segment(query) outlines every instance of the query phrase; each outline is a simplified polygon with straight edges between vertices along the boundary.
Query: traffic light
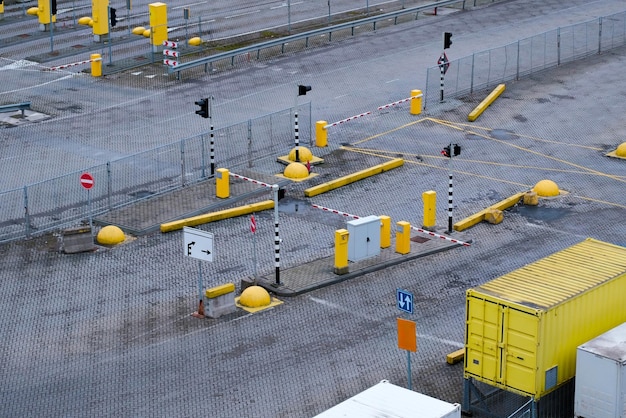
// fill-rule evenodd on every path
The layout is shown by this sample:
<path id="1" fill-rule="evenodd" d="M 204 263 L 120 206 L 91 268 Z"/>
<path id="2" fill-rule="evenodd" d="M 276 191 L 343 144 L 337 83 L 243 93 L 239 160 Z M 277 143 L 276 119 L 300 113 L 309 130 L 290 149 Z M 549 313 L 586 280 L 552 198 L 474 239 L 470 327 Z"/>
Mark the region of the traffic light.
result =
<path id="1" fill-rule="evenodd" d="M 444 32 L 444 49 L 447 49 L 451 47 L 452 41 L 451 42 L 452 33 L 448 32 Z"/>
<path id="2" fill-rule="evenodd" d="M 116 9 L 111 7 L 109 7 L 110 21 L 110 25 L 111 27 L 115 27 L 117 22 L 116 13 Z"/>
<path id="3" fill-rule="evenodd" d="M 309 91 L 311 91 L 311 86 L 299 85 L 298 88 L 298 96 L 307 95 L 305 94 Z"/>
<path id="4" fill-rule="evenodd" d="M 57 1 L 55 0 L 50 0 L 51 2 L 51 13 L 52 15 L 56 15 L 57 13 Z"/>
<path id="5" fill-rule="evenodd" d="M 450 148 L 450 146 L 446 146 L 441 152 L 441 154 L 445 157 L 451 157 Z"/>
<path id="6" fill-rule="evenodd" d="M 461 146 L 457 144 L 454 144 L 453 150 L 454 154 L 454 156 L 457 156 L 461 154 Z"/>
<path id="7" fill-rule="evenodd" d="M 200 107 L 201 108 L 194 113 L 198 114 L 204 118 L 209 118 L 209 112 L 208 107 L 209 101 L 208 103 L 208 98 L 206 98 L 195 102 L 196 105 Z"/>

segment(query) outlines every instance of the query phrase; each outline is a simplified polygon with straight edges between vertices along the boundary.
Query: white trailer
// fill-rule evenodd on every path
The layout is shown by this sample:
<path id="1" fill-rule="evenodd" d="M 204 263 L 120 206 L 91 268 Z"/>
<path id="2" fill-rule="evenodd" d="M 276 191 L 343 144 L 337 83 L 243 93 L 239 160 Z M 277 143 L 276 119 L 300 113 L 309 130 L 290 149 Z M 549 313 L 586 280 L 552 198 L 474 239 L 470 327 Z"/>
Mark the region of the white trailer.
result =
<path id="1" fill-rule="evenodd" d="M 581 345 L 577 349 L 574 406 L 575 417 L 594 418 L 626 418 L 626 322 Z"/>
<path id="2" fill-rule="evenodd" d="M 461 418 L 461 405 L 453 404 L 391 384 L 386 379 L 381 382 L 323 412 L 315 417 L 322 418 L 333 418 L 338 417 L 351 418 L 383 417 L 404 418 Z"/>

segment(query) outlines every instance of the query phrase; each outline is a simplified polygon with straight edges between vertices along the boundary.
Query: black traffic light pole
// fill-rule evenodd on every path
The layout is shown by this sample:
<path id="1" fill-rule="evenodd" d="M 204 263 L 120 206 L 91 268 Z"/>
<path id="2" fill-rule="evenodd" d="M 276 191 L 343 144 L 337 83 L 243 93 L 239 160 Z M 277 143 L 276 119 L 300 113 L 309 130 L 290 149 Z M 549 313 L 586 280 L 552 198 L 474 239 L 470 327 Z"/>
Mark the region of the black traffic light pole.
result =
<path id="1" fill-rule="evenodd" d="M 194 103 L 201 108 L 194 112 L 204 118 L 209 118 L 211 122 L 210 123 L 210 154 L 211 176 L 215 176 L 215 164 L 214 141 L 214 128 L 212 120 L 212 105 L 213 96 L 199 100 Z"/>
<path id="2" fill-rule="evenodd" d="M 453 207 L 453 179 L 452 160 L 453 156 L 458 156 L 461 152 L 461 145 L 451 143 L 440 152 L 446 157 L 450 158 L 449 167 L 449 178 L 448 201 L 448 233 L 453 233 L 453 219 L 452 215 Z"/>
<path id="3" fill-rule="evenodd" d="M 447 69 L 448 62 L 447 61 L 447 57 L 445 53 L 445 49 L 448 49 L 452 43 L 451 38 L 453 33 L 447 32 L 443 32 L 443 51 L 440 57 L 439 61 L 440 61 L 439 65 L 440 69 L 440 101 L 443 102 L 444 100 L 444 76 Z"/>

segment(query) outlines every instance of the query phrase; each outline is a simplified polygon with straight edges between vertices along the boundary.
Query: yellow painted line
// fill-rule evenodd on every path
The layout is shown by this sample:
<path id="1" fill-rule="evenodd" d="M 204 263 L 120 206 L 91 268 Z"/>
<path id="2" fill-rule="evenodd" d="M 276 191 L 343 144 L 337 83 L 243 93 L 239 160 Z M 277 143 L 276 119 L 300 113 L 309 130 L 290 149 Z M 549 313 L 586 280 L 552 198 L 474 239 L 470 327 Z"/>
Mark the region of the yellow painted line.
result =
<path id="1" fill-rule="evenodd" d="M 525 192 L 520 192 L 499 202 L 484 209 L 477 213 L 463 219 L 454 224 L 453 228 L 457 231 L 462 231 L 483 221 L 486 213 L 490 210 L 496 209 L 502 211 L 511 207 L 518 203 L 523 196 Z"/>
<path id="2" fill-rule="evenodd" d="M 446 360 L 448 364 L 455 364 L 463 360 L 464 358 L 465 350 L 466 349 L 462 348 L 458 350 L 451 353 L 446 356 Z"/>
<path id="3" fill-rule="evenodd" d="M 274 208 L 274 200 L 267 200 L 260 202 L 251 204 L 224 210 L 196 216 L 166 223 L 161 224 L 160 228 L 161 232 L 169 232 L 181 229 L 186 226 L 194 226 L 221 220 L 260 211 Z"/>
<path id="4" fill-rule="evenodd" d="M 305 197 L 312 197 L 335 189 L 355 182 L 363 179 L 401 166 L 404 164 L 404 159 L 396 158 L 387 162 L 362 170 L 313 187 L 304 190 Z"/>
<path id="5" fill-rule="evenodd" d="M 505 84 L 500 84 L 468 115 L 468 120 L 473 122 L 485 111 L 487 107 L 491 105 L 505 90 Z"/>
<path id="6" fill-rule="evenodd" d="M 428 120 L 428 118 L 424 118 L 406 124 L 390 130 L 382 133 L 371 136 L 359 141 L 352 143 L 352 145 L 356 145 L 372 140 L 391 133 L 405 128 L 424 121 Z"/>
<path id="7" fill-rule="evenodd" d="M 219 296 L 234 292 L 235 291 L 235 287 L 234 283 L 227 283 L 221 285 L 206 289 L 205 294 L 206 298 L 211 299 L 215 298 Z"/>

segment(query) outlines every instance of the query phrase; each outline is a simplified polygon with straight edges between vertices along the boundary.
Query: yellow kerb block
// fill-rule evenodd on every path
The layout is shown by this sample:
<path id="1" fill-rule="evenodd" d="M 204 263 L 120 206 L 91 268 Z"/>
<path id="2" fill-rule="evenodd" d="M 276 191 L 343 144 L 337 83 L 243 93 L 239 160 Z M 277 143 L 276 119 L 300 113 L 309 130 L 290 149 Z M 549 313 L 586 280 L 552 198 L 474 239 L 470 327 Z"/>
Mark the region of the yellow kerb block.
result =
<path id="1" fill-rule="evenodd" d="M 205 295 L 207 299 L 213 299 L 225 294 L 231 293 L 235 291 L 235 287 L 234 283 L 228 283 L 221 285 L 210 288 L 205 290 Z"/>

